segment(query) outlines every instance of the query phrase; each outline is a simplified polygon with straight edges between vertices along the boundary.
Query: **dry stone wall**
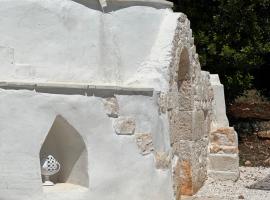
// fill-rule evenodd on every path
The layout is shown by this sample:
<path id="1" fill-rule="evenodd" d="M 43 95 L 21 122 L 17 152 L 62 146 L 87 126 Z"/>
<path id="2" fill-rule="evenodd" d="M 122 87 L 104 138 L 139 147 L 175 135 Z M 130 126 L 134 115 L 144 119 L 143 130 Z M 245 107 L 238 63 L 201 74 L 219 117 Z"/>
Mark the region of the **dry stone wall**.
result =
<path id="1" fill-rule="evenodd" d="M 206 160 L 207 156 L 208 134 L 210 126 L 210 122 L 211 104 L 213 97 L 209 80 L 209 73 L 201 72 L 201 70 L 198 58 L 194 44 L 194 40 L 190 27 L 190 23 L 186 16 L 183 13 L 178 20 L 178 25 L 175 34 L 174 41 L 173 58 L 170 68 L 170 89 L 168 93 L 168 111 L 170 126 L 170 133 L 172 149 L 174 160 L 173 164 L 174 188 L 176 199 L 178 198 L 178 194 L 189 195 L 195 194 L 203 184 L 207 175 Z"/>

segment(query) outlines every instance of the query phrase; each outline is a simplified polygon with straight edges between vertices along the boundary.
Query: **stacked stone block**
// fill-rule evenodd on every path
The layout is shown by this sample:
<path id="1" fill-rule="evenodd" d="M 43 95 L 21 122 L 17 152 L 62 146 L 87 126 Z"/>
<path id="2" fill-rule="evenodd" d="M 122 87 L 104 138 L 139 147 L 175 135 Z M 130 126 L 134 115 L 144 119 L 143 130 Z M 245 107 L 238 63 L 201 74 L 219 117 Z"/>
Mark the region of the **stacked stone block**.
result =
<path id="1" fill-rule="evenodd" d="M 239 165 L 238 148 L 237 135 L 233 128 L 231 127 L 226 127 L 224 128 L 220 128 L 213 131 L 210 134 L 209 156 L 208 158 L 209 166 L 209 170 L 208 172 L 209 176 L 219 180 L 237 180 L 237 179 L 239 175 Z"/>
<path id="2" fill-rule="evenodd" d="M 213 90 L 214 99 L 212 107 L 213 107 L 212 117 L 211 124 L 211 131 L 209 137 L 208 160 L 208 176 L 209 176 L 217 180 L 231 180 L 236 181 L 239 176 L 239 164 L 238 145 L 237 134 L 233 128 L 229 126 L 228 120 L 226 116 L 223 85 L 220 83 L 218 75 L 211 75 L 211 83 Z"/>
<path id="3" fill-rule="evenodd" d="M 208 135 L 210 128 L 210 114 L 212 97 L 210 87 L 209 74 L 201 73 L 198 57 L 192 36 L 192 32 L 190 28 L 190 24 L 185 15 L 180 15 L 179 22 L 175 36 L 175 47 L 173 56 L 175 60 L 171 63 L 170 86 L 170 90 L 168 94 L 168 107 L 170 123 L 171 140 L 173 159 L 173 170 L 174 188 L 176 199 L 179 199 L 179 192 L 183 195 L 191 195 L 197 192 L 207 178 L 207 157 Z"/>

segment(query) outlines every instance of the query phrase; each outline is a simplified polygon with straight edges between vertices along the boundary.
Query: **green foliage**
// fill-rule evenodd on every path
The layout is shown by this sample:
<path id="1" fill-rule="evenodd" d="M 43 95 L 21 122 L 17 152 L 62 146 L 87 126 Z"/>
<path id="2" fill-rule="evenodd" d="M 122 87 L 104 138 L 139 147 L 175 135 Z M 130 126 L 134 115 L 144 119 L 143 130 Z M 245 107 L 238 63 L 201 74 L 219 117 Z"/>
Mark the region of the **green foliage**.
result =
<path id="1" fill-rule="evenodd" d="M 180 2 L 174 2 L 176 5 L 175 10 L 186 13 L 191 22 L 191 27 L 194 33 L 195 41 L 200 58 L 201 64 L 203 69 L 208 70 L 212 73 L 218 73 L 225 86 L 227 100 L 232 101 L 245 90 L 252 87 L 254 80 L 255 71 L 263 67 L 270 68 L 269 64 L 270 50 L 270 0 L 177 0 Z"/>
<path id="2" fill-rule="evenodd" d="M 226 85 L 225 90 L 225 94 L 226 92 L 227 99 L 233 99 L 238 95 L 240 95 L 251 88 L 252 86 L 251 82 L 252 83 L 253 78 L 254 77 L 249 74 L 245 75 L 243 74 L 239 71 L 238 71 L 234 74 L 230 75 L 226 75 L 225 74 L 224 85 Z"/>
<path id="3" fill-rule="evenodd" d="M 257 104 L 266 103 L 269 101 L 261 94 L 262 93 L 256 90 L 257 89 L 254 89 L 250 90 L 246 90 L 242 95 L 237 97 L 235 100 L 236 103 L 254 103 L 252 104 L 256 103 Z"/>

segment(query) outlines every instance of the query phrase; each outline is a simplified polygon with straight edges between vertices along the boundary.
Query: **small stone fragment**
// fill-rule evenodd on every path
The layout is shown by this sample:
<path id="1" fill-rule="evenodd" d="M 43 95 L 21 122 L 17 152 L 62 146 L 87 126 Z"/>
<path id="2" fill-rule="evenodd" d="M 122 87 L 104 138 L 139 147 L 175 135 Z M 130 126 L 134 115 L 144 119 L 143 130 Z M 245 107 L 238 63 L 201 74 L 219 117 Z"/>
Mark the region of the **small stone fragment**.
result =
<path id="1" fill-rule="evenodd" d="M 247 162 L 246 160 L 244 164 L 246 165 L 244 166 L 251 166 L 252 162 L 251 164 L 251 161 L 247 160 Z"/>
<path id="2" fill-rule="evenodd" d="M 118 117 L 119 111 L 119 107 L 116 97 L 112 97 L 104 99 L 104 105 L 106 112 L 106 113 L 109 117 L 116 118 Z"/>
<path id="3" fill-rule="evenodd" d="M 150 153 L 154 151 L 153 143 L 151 134 L 149 133 L 136 133 L 135 138 L 136 136 L 136 142 L 140 151 L 141 154 L 144 155 L 150 154 Z"/>
<path id="4" fill-rule="evenodd" d="M 165 93 L 160 93 L 158 101 L 159 108 L 159 112 L 162 113 L 166 113 L 167 109 L 167 97 Z"/>
<path id="5" fill-rule="evenodd" d="M 119 135 L 133 135 L 135 131 L 136 124 L 134 119 L 130 117 L 120 117 L 116 119 L 115 118 L 114 126 L 115 132 Z"/>
<path id="6" fill-rule="evenodd" d="M 170 156 L 168 153 L 164 152 L 155 152 L 155 160 L 156 168 L 159 169 L 168 169 L 170 165 L 171 161 Z"/>

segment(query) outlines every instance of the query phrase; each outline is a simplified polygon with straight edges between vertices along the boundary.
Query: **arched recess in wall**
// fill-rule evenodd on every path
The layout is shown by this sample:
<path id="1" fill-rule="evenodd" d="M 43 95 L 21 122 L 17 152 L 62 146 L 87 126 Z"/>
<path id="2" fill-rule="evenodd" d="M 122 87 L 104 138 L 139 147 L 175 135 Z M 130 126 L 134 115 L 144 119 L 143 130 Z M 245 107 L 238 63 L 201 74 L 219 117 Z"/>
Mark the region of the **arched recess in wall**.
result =
<path id="1" fill-rule="evenodd" d="M 178 68 L 178 78 L 177 82 L 178 90 L 179 91 L 181 90 L 185 83 L 190 82 L 190 62 L 188 50 L 186 47 L 184 47 L 181 52 L 180 56 L 180 60 Z"/>
<path id="2" fill-rule="evenodd" d="M 65 119 L 59 115 L 55 119 L 53 124 L 41 148 L 40 153 L 40 160 L 47 157 L 48 155 L 52 155 L 61 165 L 60 171 L 56 174 L 50 177 L 50 180 L 57 184 L 58 183 L 69 183 L 79 185 L 85 187 L 89 187 L 88 166 L 88 155 L 86 146 L 82 137 L 76 129 Z M 41 178 L 44 180 L 44 177 Z"/>

